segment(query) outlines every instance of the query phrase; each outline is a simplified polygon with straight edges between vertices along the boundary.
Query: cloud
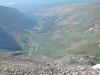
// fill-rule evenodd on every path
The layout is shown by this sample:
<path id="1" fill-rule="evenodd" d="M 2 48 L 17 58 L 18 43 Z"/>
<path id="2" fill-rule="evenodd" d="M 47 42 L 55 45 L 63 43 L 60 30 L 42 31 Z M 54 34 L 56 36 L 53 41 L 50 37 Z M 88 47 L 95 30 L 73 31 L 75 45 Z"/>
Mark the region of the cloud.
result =
<path id="1" fill-rule="evenodd" d="M 7 6 L 12 6 L 16 5 L 16 2 L 10 2 L 0 1 L 0 5 Z"/>

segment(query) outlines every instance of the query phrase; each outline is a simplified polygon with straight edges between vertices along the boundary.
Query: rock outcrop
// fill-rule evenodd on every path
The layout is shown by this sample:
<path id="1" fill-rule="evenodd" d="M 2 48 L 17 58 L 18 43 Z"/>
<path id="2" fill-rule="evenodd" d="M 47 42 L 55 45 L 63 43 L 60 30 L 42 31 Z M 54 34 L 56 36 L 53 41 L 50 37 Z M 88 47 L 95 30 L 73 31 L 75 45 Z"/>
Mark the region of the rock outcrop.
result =
<path id="1" fill-rule="evenodd" d="M 99 63 L 99 60 L 94 56 L 81 55 L 77 56 L 72 56 L 71 59 L 71 63 L 74 64 L 87 65 L 92 65 L 90 66 L 95 65 Z"/>

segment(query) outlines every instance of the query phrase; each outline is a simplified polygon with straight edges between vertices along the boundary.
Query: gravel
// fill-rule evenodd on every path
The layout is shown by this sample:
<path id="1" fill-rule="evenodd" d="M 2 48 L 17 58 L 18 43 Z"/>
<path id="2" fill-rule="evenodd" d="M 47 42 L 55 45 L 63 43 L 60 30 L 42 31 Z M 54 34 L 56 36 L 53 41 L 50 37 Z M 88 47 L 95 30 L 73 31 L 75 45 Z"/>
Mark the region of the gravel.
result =
<path id="1" fill-rule="evenodd" d="M 93 66 L 85 65 L 78 65 L 72 64 L 74 65 L 70 64 L 70 65 L 62 63 L 47 62 L 41 62 L 33 61 L 25 60 L 13 59 L 15 60 L 11 59 L 7 60 L 8 59 L 4 60 L 4 58 L 1 62 L 0 60 L 0 75 L 100 75 L 100 71 L 99 69 L 95 69 L 91 68 Z"/>

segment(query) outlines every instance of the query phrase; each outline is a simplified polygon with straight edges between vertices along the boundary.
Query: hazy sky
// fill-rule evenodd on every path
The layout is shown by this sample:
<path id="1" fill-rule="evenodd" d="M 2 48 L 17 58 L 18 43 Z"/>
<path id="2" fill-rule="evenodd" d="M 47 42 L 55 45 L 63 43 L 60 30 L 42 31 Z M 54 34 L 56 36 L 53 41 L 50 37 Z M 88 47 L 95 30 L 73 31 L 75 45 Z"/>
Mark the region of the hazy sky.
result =
<path id="1" fill-rule="evenodd" d="M 53 6 L 67 4 L 78 3 L 82 2 L 93 1 L 91 0 L 0 0 L 0 5 L 7 6 L 15 7 L 20 10 L 23 11 L 33 11 L 33 9 L 39 9 Z"/>
<path id="2" fill-rule="evenodd" d="M 75 3 L 79 2 L 92 1 L 90 0 L 0 0 L 0 5 L 12 6 L 13 5 L 27 4 L 30 3 L 39 5 L 40 4 L 47 4 L 60 3 L 65 3 L 63 2 L 70 3 L 74 3 L 75 1 Z"/>

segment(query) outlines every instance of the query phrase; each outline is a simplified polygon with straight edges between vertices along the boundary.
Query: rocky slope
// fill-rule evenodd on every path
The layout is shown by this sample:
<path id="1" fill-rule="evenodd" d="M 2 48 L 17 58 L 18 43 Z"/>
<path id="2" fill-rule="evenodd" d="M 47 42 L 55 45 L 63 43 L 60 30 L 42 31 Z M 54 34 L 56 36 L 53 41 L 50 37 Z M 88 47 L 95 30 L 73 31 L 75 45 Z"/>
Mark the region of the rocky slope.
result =
<path id="1" fill-rule="evenodd" d="M 46 62 L 33 61 L 29 60 L 21 59 L 10 56 L 4 57 L 1 56 L 0 59 L 0 75 L 100 75 L 100 69 L 93 69 L 91 66 L 87 65 L 71 65 L 70 63 L 70 65 L 62 63 Z"/>

